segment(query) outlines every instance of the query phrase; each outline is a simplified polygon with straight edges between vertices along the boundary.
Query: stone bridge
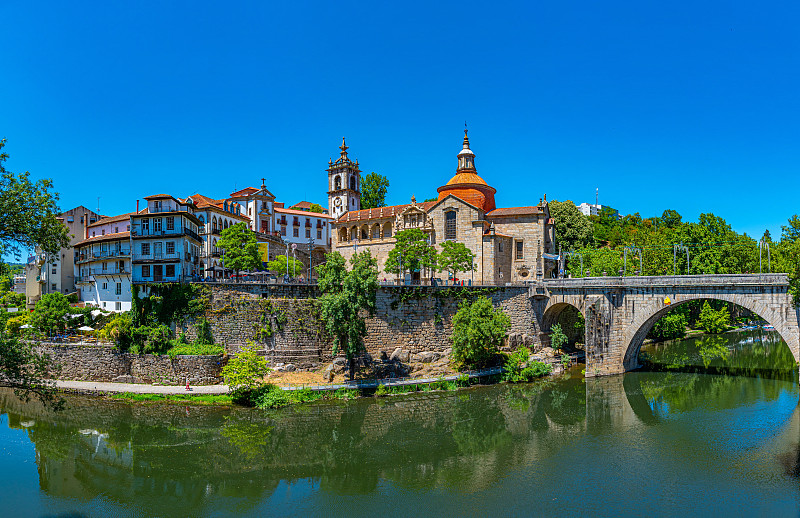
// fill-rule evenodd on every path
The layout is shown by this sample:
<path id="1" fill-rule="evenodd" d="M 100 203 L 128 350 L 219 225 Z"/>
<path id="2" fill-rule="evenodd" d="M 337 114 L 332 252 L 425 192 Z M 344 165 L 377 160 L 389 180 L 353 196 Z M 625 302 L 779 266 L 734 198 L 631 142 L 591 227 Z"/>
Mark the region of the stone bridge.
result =
<path id="1" fill-rule="evenodd" d="M 548 280 L 532 284 L 529 291 L 538 330 L 547 334 L 563 310 L 571 306 L 580 311 L 586 320 L 586 377 L 624 373 L 638 367 L 638 354 L 645 337 L 657 320 L 670 309 L 691 300 L 712 299 L 733 303 L 751 311 L 773 325 L 790 348 L 795 360 L 800 359 L 800 311 L 794 307 L 789 292 L 789 279 L 787 274 L 753 274 L 741 275 L 662 276 L 642 277 L 604 277 Z"/>

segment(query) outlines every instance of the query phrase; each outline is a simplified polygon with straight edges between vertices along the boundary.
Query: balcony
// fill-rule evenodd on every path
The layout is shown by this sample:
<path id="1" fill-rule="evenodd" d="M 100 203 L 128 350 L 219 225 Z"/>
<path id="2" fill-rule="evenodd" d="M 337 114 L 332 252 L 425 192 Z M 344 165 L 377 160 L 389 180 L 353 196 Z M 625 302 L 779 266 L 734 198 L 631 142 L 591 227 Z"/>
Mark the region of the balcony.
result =
<path id="1" fill-rule="evenodd" d="M 184 212 L 190 214 L 194 214 L 194 209 L 190 209 L 186 207 L 172 206 L 167 206 L 165 207 L 148 207 L 148 213 L 151 214 L 165 213 L 174 212 Z"/>
<path id="2" fill-rule="evenodd" d="M 89 270 L 89 273 L 95 275 L 130 275 L 131 271 L 130 267 L 124 267 L 122 268 L 116 267 L 114 268 L 109 268 L 105 269 L 99 268 L 93 268 Z"/>
<path id="3" fill-rule="evenodd" d="M 164 230 L 166 229 L 157 230 L 146 228 L 142 228 L 139 226 L 134 226 L 131 232 L 131 236 L 135 238 L 160 237 L 165 237 L 186 235 L 193 238 L 198 241 L 202 241 L 198 234 L 195 232 L 186 228 L 179 228 L 171 230 Z M 212 231 L 212 233 L 218 233 L 218 231 Z"/>
<path id="4" fill-rule="evenodd" d="M 200 276 L 186 275 L 178 275 L 168 276 L 163 274 L 158 276 L 154 274 L 148 277 L 141 277 L 133 279 L 134 284 L 160 283 L 163 282 L 181 282 L 185 283 L 194 282 L 200 282 L 201 280 Z"/>
<path id="5" fill-rule="evenodd" d="M 133 255 L 133 261 L 138 262 L 180 262 L 182 256 L 178 253 L 172 253 L 170 254 L 161 252 L 161 253 L 154 252 L 150 254 L 143 254 L 139 253 Z"/>
<path id="6" fill-rule="evenodd" d="M 78 284 L 86 284 L 94 282 L 94 277 L 90 275 L 85 275 L 87 276 L 79 276 L 75 277 L 75 283 Z"/>

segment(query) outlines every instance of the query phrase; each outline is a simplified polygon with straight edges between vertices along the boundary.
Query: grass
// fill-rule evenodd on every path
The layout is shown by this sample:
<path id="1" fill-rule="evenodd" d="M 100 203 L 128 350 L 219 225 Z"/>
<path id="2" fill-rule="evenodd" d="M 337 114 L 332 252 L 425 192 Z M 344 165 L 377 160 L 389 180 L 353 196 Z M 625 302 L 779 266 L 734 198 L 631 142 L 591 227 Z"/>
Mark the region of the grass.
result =
<path id="1" fill-rule="evenodd" d="M 223 346 L 212 344 L 186 343 L 188 344 L 179 344 L 172 347 L 166 352 L 170 357 L 174 357 L 178 355 L 217 355 L 225 353 Z"/>
<path id="2" fill-rule="evenodd" d="M 125 392 L 109 395 L 110 399 L 117 400 L 140 403 L 166 403 L 181 404 L 204 405 L 229 405 L 233 404 L 232 396 L 225 394 L 143 394 L 137 393 Z"/>

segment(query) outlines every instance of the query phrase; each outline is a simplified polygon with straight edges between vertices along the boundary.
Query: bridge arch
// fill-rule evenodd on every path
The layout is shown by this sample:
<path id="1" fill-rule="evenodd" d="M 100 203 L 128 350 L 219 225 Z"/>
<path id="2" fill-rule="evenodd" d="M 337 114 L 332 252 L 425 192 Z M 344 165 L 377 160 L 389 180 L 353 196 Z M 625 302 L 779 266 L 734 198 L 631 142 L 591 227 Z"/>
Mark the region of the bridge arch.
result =
<path id="1" fill-rule="evenodd" d="M 541 331 L 547 333 L 551 331 L 551 327 L 556 323 L 563 312 L 569 308 L 573 308 L 580 312 L 583 317 L 586 318 L 586 311 L 585 307 L 586 301 L 585 297 L 578 296 L 556 297 L 548 303 L 543 314 L 541 324 Z"/>
<path id="2" fill-rule="evenodd" d="M 759 299 L 738 294 L 716 293 L 679 293 L 672 296 L 670 305 L 666 305 L 661 298 L 638 311 L 636 316 L 623 333 L 623 344 L 625 352 L 623 359 L 624 371 L 629 371 L 639 367 L 638 360 L 639 351 L 645 338 L 656 322 L 670 310 L 678 306 L 693 300 L 719 300 L 740 306 L 754 313 L 772 325 L 789 347 L 796 361 L 800 360 L 800 340 L 798 329 L 790 324 L 790 319 L 785 318 L 769 305 Z"/>

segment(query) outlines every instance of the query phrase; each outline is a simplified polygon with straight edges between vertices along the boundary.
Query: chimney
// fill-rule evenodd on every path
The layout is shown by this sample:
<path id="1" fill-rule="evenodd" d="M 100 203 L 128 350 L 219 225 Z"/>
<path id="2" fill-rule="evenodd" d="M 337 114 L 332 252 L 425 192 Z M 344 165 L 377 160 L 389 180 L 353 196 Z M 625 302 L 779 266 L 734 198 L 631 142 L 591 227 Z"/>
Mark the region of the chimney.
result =
<path id="1" fill-rule="evenodd" d="M 83 218 L 84 228 L 84 239 L 88 239 L 88 213 L 84 212 Z"/>
<path id="2" fill-rule="evenodd" d="M 139 211 L 139 201 L 137 198 L 136 205 L 136 212 L 138 215 Z"/>

